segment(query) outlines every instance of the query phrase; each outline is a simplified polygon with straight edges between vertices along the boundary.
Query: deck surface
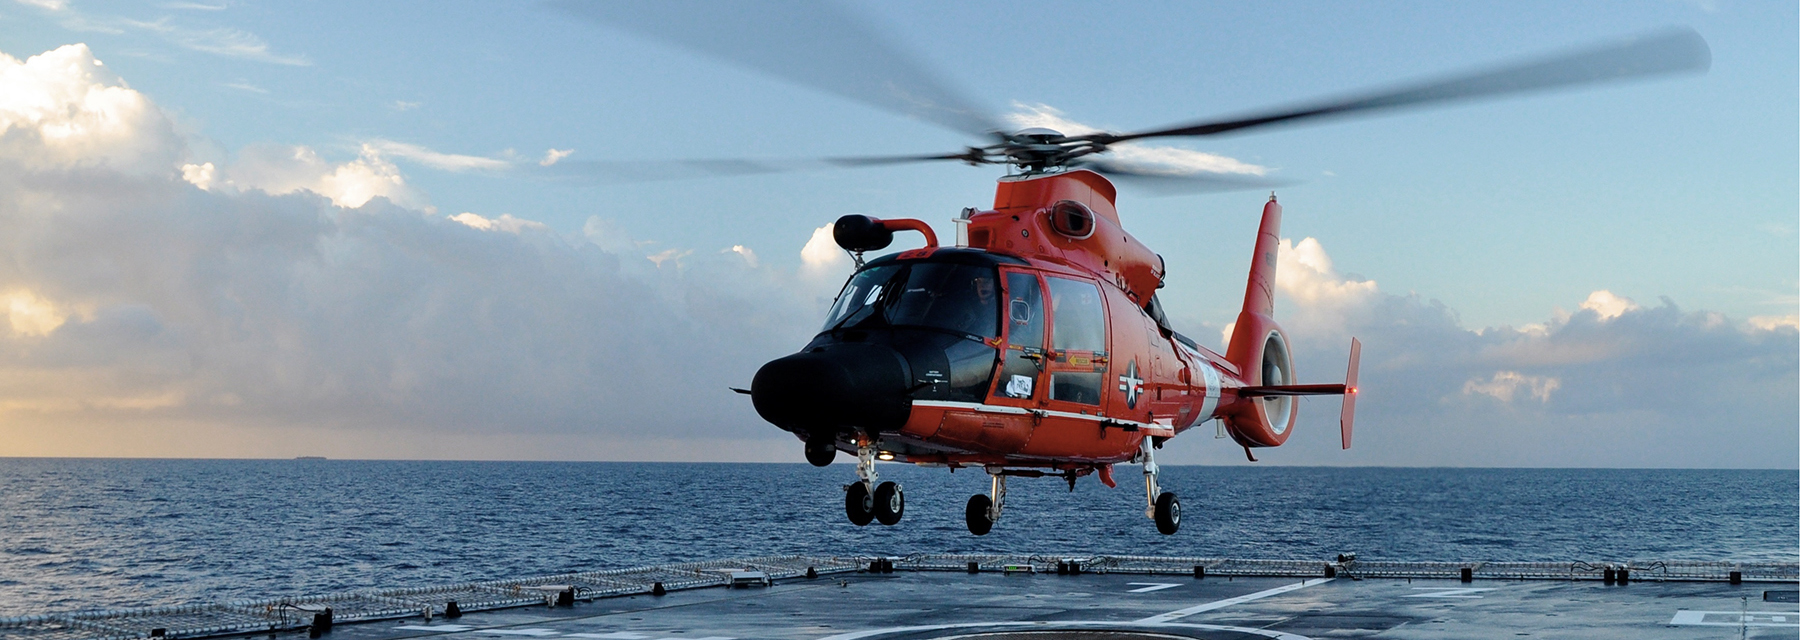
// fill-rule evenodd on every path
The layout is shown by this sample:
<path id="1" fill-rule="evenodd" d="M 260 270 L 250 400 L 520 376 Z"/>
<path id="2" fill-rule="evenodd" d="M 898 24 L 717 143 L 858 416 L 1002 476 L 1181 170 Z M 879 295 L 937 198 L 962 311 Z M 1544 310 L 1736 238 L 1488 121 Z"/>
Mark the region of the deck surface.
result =
<path id="1" fill-rule="evenodd" d="M 1739 638 L 1800 638 L 1800 607 L 1790 602 L 1764 602 L 1764 591 L 1792 591 L 1792 583 L 1636 582 L 1620 586 L 1591 581 L 1521 580 L 1325 579 L 1099 574 L 897 571 L 893 573 L 847 573 L 777 581 L 773 587 L 713 588 L 608 598 L 562 607 L 526 607 L 467 614 L 457 619 L 390 620 L 338 625 L 325 637 L 335 640 L 382 640 L 402 638 L 577 638 L 611 640 L 747 640 L 769 638 L 824 640 L 951 638 L 1066 640 L 1093 638 L 1213 638 L 1217 639 L 1378 637 L 1385 638 Z"/>

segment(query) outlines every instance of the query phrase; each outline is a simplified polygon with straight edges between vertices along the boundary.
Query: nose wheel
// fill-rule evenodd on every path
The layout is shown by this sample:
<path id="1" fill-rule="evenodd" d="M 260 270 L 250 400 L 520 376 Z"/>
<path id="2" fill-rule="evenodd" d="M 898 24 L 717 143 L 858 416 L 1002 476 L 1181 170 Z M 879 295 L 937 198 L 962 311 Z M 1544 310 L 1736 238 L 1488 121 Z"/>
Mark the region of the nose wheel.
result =
<path id="1" fill-rule="evenodd" d="M 901 486 L 893 482 L 879 482 L 875 467 L 875 453 L 872 445 L 862 443 L 859 447 L 858 474 L 861 479 L 846 486 L 845 506 L 848 519 L 857 526 L 864 526 L 873 521 L 886 525 L 898 524 L 904 515 L 904 494 Z M 811 457 L 812 446 L 809 441 L 808 447 L 809 461 Z"/>
<path id="2" fill-rule="evenodd" d="M 904 513 L 904 497 L 900 486 L 892 481 L 879 483 L 873 495 L 873 518 L 884 525 L 895 525 L 901 520 Z"/>
<path id="3" fill-rule="evenodd" d="M 846 486 L 845 508 L 849 521 L 858 526 L 868 525 L 874 519 L 875 511 L 875 502 L 873 494 L 869 491 L 866 484 L 859 481 Z"/>

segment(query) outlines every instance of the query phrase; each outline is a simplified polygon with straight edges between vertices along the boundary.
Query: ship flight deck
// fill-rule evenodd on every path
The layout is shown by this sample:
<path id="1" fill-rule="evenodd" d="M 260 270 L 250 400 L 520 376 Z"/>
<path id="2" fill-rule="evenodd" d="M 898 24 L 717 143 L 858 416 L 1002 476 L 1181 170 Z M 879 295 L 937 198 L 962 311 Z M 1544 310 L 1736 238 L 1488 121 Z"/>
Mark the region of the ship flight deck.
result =
<path id="1" fill-rule="evenodd" d="M 1452 563 L 1358 561 L 1350 556 L 1318 561 L 1054 555 L 933 555 L 880 557 L 781 557 L 715 561 L 454 585 L 370 590 L 328 595 L 0 619 L 0 637 L 73 639 L 180 638 L 241 636 L 346 640 L 574 638 L 600 640 L 746 640 L 777 638 L 808 640 L 1070 640 L 1386 638 L 1800 638 L 1799 566 L 1791 563 L 1668 562 Z"/>

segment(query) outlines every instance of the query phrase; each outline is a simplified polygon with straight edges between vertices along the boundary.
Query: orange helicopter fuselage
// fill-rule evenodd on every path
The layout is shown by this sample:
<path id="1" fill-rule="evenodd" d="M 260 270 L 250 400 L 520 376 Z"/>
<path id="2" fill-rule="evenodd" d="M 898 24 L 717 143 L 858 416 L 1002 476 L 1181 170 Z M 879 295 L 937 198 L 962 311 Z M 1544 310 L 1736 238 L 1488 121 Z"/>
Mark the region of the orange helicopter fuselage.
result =
<path id="1" fill-rule="evenodd" d="M 1291 400 L 1238 397 L 1237 389 L 1264 384 L 1262 368 L 1241 366 L 1263 359 L 1261 348 L 1235 360 L 1197 345 L 1169 328 L 1152 300 L 1164 277 L 1163 259 L 1120 226 L 1112 183 L 1092 171 L 1075 171 L 1001 179 L 992 210 L 967 212 L 958 223 L 958 242 L 971 249 L 1017 258 L 1019 263 L 999 265 L 1002 333 L 986 342 L 995 349 L 994 376 L 981 402 L 915 399 L 901 428 L 876 435 L 883 456 L 922 465 L 1046 468 L 1082 476 L 1098 470 L 1109 480 L 1108 466 L 1135 458 L 1146 438 L 1167 439 L 1215 417 L 1225 420 L 1225 430 L 1244 446 L 1274 446 L 1284 441 L 1295 416 L 1289 403 L 1275 416 L 1272 404 Z M 930 246 L 896 254 L 897 261 L 927 261 L 942 249 Z M 1244 329 L 1280 334 L 1265 310 Z M 917 220 L 878 221 L 890 229 L 918 229 Z M 1265 210 L 1265 226 L 1279 223 L 1279 206 L 1271 201 Z M 1260 283 L 1253 268 L 1251 288 L 1266 291 L 1273 272 Z M 1276 250 L 1259 240 L 1258 255 Z M 1094 332 L 1095 317 L 1103 319 L 1103 330 Z"/>

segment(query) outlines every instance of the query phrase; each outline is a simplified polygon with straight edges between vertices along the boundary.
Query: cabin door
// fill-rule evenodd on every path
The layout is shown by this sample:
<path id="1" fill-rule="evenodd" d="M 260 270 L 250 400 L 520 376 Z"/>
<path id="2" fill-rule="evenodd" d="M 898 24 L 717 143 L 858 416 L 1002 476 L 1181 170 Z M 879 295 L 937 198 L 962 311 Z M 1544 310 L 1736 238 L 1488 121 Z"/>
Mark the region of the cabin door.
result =
<path id="1" fill-rule="evenodd" d="M 1047 281 L 1051 310 L 1051 339 L 1046 359 L 1048 378 L 1047 408 L 1074 413 L 1099 415 L 1103 399 L 1107 396 L 1105 383 L 1109 357 L 1108 350 L 1107 315 L 1100 289 L 1092 282 L 1048 275 Z"/>
<path id="2" fill-rule="evenodd" d="M 1041 280 L 1034 271 L 1002 269 L 1005 303 L 1002 308 L 1005 346 L 1001 351 L 1001 366 L 991 394 L 991 400 L 996 404 L 1015 406 L 1035 406 L 1043 396 L 1042 391 L 1046 330 L 1048 325 Z"/>

